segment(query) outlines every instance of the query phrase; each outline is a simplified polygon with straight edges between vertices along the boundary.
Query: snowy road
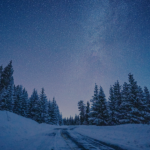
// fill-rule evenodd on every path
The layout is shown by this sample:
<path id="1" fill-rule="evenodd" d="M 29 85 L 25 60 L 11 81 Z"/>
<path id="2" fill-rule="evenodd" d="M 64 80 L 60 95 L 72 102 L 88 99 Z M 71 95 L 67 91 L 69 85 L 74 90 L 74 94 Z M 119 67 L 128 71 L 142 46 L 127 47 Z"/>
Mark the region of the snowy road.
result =
<path id="1" fill-rule="evenodd" d="M 26 141 L 24 140 L 20 143 L 21 147 L 20 146 L 17 148 L 16 149 L 29 150 L 122 150 L 122 149 L 116 146 L 108 144 L 86 136 L 76 132 L 73 129 L 75 128 L 56 128 L 49 133 L 45 133 L 31 137 L 27 140 Z"/>
<path id="2" fill-rule="evenodd" d="M 82 135 L 81 134 L 74 131 L 72 130 L 75 128 L 63 128 L 65 129 L 60 128 L 56 128 L 57 133 L 55 139 L 56 140 L 58 145 L 56 147 L 56 144 L 54 150 L 64 150 L 62 149 L 71 150 L 121 150 L 121 148 L 116 146 L 107 144 L 108 143 L 101 142 L 95 139 Z M 64 148 L 64 144 L 62 145 L 61 145 L 62 143 L 57 141 L 59 141 L 58 137 L 59 138 L 61 139 L 61 137 L 63 138 L 67 145 L 68 146 Z"/>

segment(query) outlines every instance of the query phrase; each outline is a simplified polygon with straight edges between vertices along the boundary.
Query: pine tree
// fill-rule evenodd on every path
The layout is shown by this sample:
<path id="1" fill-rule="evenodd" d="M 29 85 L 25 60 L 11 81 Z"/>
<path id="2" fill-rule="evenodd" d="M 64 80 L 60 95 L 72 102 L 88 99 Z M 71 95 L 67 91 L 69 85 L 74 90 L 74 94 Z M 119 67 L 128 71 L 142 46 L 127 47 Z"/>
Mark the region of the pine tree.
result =
<path id="1" fill-rule="evenodd" d="M 140 116 L 141 118 L 140 110 L 139 110 L 141 102 L 140 101 L 138 97 L 139 89 L 137 85 L 137 83 L 134 79 L 132 74 L 130 74 L 128 75 L 129 81 L 129 110 L 128 114 L 130 118 L 130 123 L 141 123 L 141 121 Z"/>
<path id="2" fill-rule="evenodd" d="M 97 116 L 95 120 L 94 121 L 95 124 L 98 125 L 107 125 L 108 123 L 108 113 L 106 101 L 105 95 L 103 90 L 101 86 L 100 87 L 100 92 L 99 90 L 98 100 L 96 102 L 97 112 Z"/>
<path id="3" fill-rule="evenodd" d="M 13 112 L 19 115 L 22 115 L 22 101 L 23 97 L 22 92 L 22 86 L 18 85 L 19 86 L 15 87 L 14 92 L 14 103 Z"/>
<path id="4" fill-rule="evenodd" d="M 59 118 L 60 120 L 60 114 L 58 105 L 56 104 L 57 105 L 56 109 L 57 119 L 57 124 L 58 126 L 60 122 Z"/>
<path id="5" fill-rule="evenodd" d="M 62 113 L 60 113 L 59 116 L 59 124 L 60 126 L 63 125 Z"/>
<path id="6" fill-rule="evenodd" d="M 26 90 L 25 89 L 24 87 L 22 94 L 23 94 L 22 101 L 22 116 L 27 117 L 28 111 L 27 109 L 28 105 L 28 94 Z"/>
<path id="7" fill-rule="evenodd" d="M 96 103 L 98 99 L 98 88 L 96 84 L 95 83 L 94 95 L 92 99 L 90 100 L 92 104 L 91 105 L 91 109 L 89 115 L 89 120 L 90 124 L 94 124 L 94 120 L 96 119 L 97 115 L 97 110 Z"/>
<path id="8" fill-rule="evenodd" d="M 122 101 L 121 96 L 121 87 L 118 80 L 117 79 L 117 83 L 116 81 L 113 87 L 114 97 L 115 109 L 114 113 L 115 117 L 115 121 L 118 125 L 120 123 L 121 115 L 121 105 Z"/>
<path id="9" fill-rule="evenodd" d="M 40 95 L 40 100 L 41 106 L 40 107 L 41 111 L 40 109 L 41 115 L 41 121 L 42 123 L 47 122 L 47 116 L 48 118 L 47 113 L 47 98 L 45 94 L 44 88 L 43 87 Z"/>
<path id="10" fill-rule="evenodd" d="M 150 95 L 149 91 L 147 87 L 144 87 L 143 100 L 144 100 L 143 104 L 144 103 L 143 107 L 144 113 L 144 123 L 150 124 Z"/>
<path id="11" fill-rule="evenodd" d="M 6 90 L 10 84 L 13 84 L 13 73 L 14 71 L 12 65 L 12 61 L 10 61 L 10 63 L 6 66 L 2 72 L 1 79 L 1 84 L 3 89 L 5 86 Z M 1 69 L 0 70 L 2 70 L 2 66 Z"/>
<path id="12" fill-rule="evenodd" d="M 13 97 L 13 91 L 14 93 L 13 88 L 14 84 L 13 75 L 14 69 L 13 71 L 12 62 L 11 60 L 10 63 L 3 69 L 2 65 L 1 67 L 0 65 L 0 109 L 3 110 L 7 110 L 12 111 Z"/>
<path id="13" fill-rule="evenodd" d="M 6 101 L 8 97 L 7 93 L 7 89 L 5 89 L 5 87 L 1 90 L 0 99 L 0 110 L 6 110 L 7 108 Z"/>
<path id="14" fill-rule="evenodd" d="M 78 108 L 80 112 L 80 121 L 81 125 L 82 125 L 84 121 L 85 111 L 85 105 L 83 101 L 84 100 L 80 100 L 78 103 Z"/>
<path id="15" fill-rule="evenodd" d="M 4 67 L 0 66 L 0 110 L 2 110 L 3 104 L 2 105 L 3 93 L 2 82 L 2 78 L 3 68 Z"/>
<path id="16" fill-rule="evenodd" d="M 84 124 L 88 125 L 89 123 L 89 119 L 90 107 L 90 103 L 88 101 L 87 104 L 85 114 L 85 119 Z"/>
<path id="17" fill-rule="evenodd" d="M 1 93 L 3 88 L 2 81 L 3 68 L 4 67 L 0 66 L 0 95 Z"/>
<path id="18" fill-rule="evenodd" d="M 121 90 L 122 101 L 120 109 L 120 120 L 119 120 L 121 124 L 125 124 L 130 122 L 130 118 L 128 114 L 129 108 L 130 110 L 129 99 L 129 85 L 125 82 L 124 81 L 122 92 Z"/>
<path id="19" fill-rule="evenodd" d="M 13 84 L 10 84 L 7 89 L 7 94 L 5 95 L 5 99 L 6 109 L 7 111 L 11 111 L 12 113 L 13 109 L 13 105 L 14 99 L 13 95 L 14 93 Z"/>
<path id="20" fill-rule="evenodd" d="M 29 100 L 29 106 L 28 113 L 28 117 L 40 123 L 41 123 L 41 115 L 40 106 L 40 102 L 38 94 L 36 90 L 34 89 L 32 94 Z"/>
<path id="21" fill-rule="evenodd" d="M 67 119 L 65 118 L 63 118 L 63 121 L 64 125 L 67 125 Z"/>
<path id="22" fill-rule="evenodd" d="M 47 123 L 50 124 L 51 124 L 51 120 L 52 110 L 52 105 L 50 99 L 48 102 L 48 112 Z"/>
<path id="23" fill-rule="evenodd" d="M 58 117 L 57 110 L 57 105 L 54 97 L 52 103 L 52 107 L 51 120 L 51 124 L 56 125 L 58 125 L 58 120 L 57 115 Z"/>
<path id="24" fill-rule="evenodd" d="M 138 105 L 137 106 L 138 112 L 139 110 L 139 115 L 138 116 L 141 123 L 144 123 L 145 122 L 145 118 L 144 117 L 145 112 L 144 109 L 145 111 L 144 102 L 144 94 L 142 89 L 139 85 L 138 87 L 137 100 Z"/>
<path id="25" fill-rule="evenodd" d="M 114 92 L 113 87 L 110 87 L 109 95 L 110 93 L 109 100 L 109 124 L 113 125 L 117 124 L 116 111 L 116 105 L 114 96 Z"/>

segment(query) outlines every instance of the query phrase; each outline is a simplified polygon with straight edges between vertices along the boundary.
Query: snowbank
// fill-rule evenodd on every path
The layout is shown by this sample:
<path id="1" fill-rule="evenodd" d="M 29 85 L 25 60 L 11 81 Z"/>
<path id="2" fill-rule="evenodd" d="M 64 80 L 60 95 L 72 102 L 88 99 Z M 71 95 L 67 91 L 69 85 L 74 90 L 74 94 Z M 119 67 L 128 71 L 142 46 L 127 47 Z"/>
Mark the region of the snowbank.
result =
<path id="1" fill-rule="evenodd" d="M 18 150 L 19 148 L 19 142 L 21 145 L 21 141 L 26 140 L 27 140 L 31 137 L 37 136 L 42 134 L 46 134 L 52 132 L 53 129 L 58 127 L 59 126 L 55 126 L 46 124 L 39 124 L 36 122 L 32 120 L 18 115 L 13 113 L 4 111 L 0 111 L 0 149 L 12 149 L 15 147 L 17 150 L 16 145 L 18 145 Z M 8 113 L 8 118 L 7 116 Z"/>
<path id="2" fill-rule="evenodd" d="M 75 131 L 87 136 L 91 137 L 104 142 L 117 145 L 123 148 L 131 150 L 150 150 L 150 125 L 134 124 L 130 124 L 126 125 L 108 126 L 80 126 L 74 129 Z"/>

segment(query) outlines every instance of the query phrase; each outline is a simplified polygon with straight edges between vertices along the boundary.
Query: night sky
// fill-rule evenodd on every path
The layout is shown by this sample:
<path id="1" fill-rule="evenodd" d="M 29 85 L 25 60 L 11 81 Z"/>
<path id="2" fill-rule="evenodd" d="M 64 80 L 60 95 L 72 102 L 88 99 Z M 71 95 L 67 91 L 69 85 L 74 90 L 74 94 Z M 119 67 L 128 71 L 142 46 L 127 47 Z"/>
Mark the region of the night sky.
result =
<path id="1" fill-rule="evenodd" d="M 73 116 L 78 113 L 77 104 L 79 100 L 89 101 L 92 97 L 95 83 L 102 86 L 108 99 L 110 85 L 113 85 L 118 79 L 121 85 L 124 81 L 128 82 L 128 73 L 132 73 L 137 82 L 142 88 L 146 86 L 150 89 L 150 0 L 0 0 L 0 65 L 6 66 L 11 59 L 13 61 L 14 75 L 14 79 L 15 85 L 22 84 L 26 89 L 30 95 L 35 87 L 39 93 L 44 86 L 47 97 L 51 99 L 55 96 L 56 100 L 63 115 L 65 117 Z"/>

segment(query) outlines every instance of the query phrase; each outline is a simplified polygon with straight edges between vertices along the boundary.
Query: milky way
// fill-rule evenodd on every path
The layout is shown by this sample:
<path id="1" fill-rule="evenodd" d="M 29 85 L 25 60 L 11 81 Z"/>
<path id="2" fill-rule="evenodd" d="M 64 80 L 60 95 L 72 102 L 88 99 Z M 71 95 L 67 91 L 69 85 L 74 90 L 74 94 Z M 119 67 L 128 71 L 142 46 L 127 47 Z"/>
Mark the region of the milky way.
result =
<path id="1" fill-rule="evenodd" d="M 80 100 L 88 101 L 92 98 L 95 83 L 103 87 L 107 98 L 109 95 L 109 88 L 117 79 L 121 84 L 125 81 L 128 82 L 128 73 L 133 73 L 135 78 L 142 87 L 147 86 L 150 90 L 150 5 L 150 0 L 93 0 L 64 0 L 60 1 L 56 0 L 0 0 L 0 65 L 6 66 L 11 59 L 13 62 L 15 84 L 22 84 L 27 90 L 30 95 L 35 87 L 39 93 L 44 86 L 47 97 L 51 99 L 54 95 L 57 102 L 64 116 L 68 116 L 78 114 L 77 103 Z"/>

